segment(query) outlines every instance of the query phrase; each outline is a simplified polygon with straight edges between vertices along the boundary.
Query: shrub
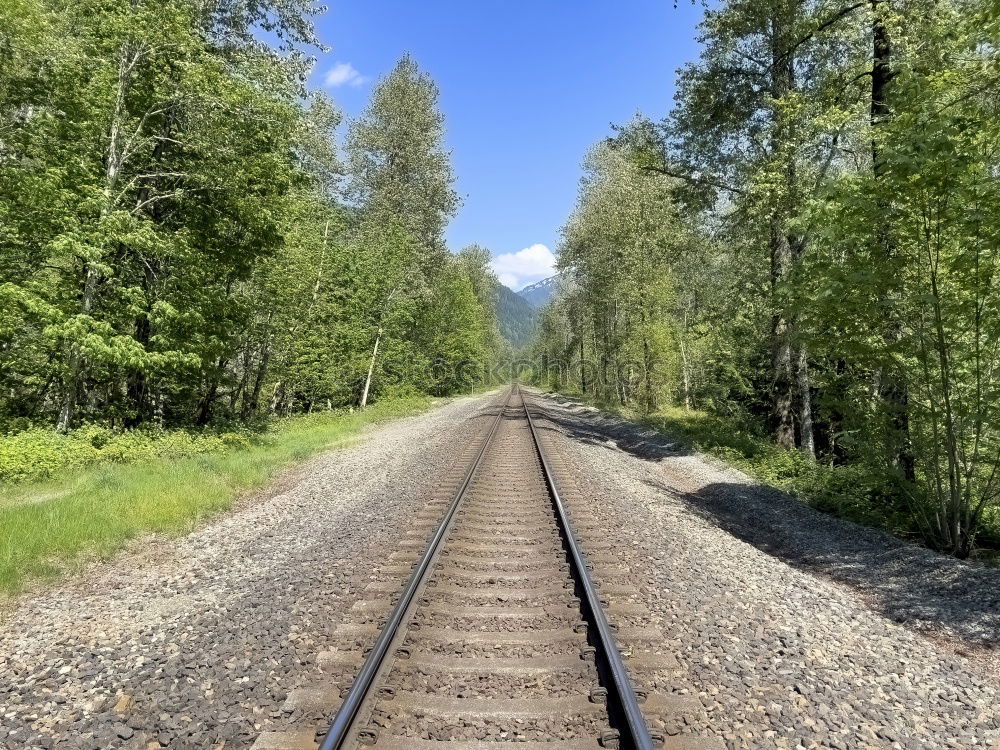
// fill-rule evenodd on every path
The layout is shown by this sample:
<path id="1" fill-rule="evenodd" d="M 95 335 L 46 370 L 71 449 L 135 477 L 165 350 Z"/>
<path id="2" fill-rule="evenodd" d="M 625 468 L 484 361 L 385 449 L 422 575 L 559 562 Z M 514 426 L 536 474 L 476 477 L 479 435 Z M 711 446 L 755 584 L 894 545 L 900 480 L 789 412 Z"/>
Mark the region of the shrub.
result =
<path id="1" fill-rule="evenodd" d="M 218 452 L 229 449 L 249 447 L 257 438 L 250 432 L 225 432 L 174 430 L 164 430 L 153 428 L 115 432 L 96 425 L 85 425 L 67 434 L 61 434 L 42 428 L 34 428 L 0 438 L 0 482 L 9 484 L 49 478 L 62 471 L 100 463 L 122 464 L 155 459 L 178 458 Z"/>
<path id="2" fill-rule="evenodd" d="M 909 536 L 918 533 L 905 489 L 898 480 L 878 468 L 862 463 L 836 466 L 811 460 L 800 451 L 782 449 L 769 440 L 758 426 L 742 420 L 729 419 L 701 412 L 669 409 L 648 420 L 657 428 L 677 436 L 697 449 L 716 456 L 744 471 L 762 483 L 784 490 L 818 510 L 866 525 L 878 527 L 899 535 Z"/>

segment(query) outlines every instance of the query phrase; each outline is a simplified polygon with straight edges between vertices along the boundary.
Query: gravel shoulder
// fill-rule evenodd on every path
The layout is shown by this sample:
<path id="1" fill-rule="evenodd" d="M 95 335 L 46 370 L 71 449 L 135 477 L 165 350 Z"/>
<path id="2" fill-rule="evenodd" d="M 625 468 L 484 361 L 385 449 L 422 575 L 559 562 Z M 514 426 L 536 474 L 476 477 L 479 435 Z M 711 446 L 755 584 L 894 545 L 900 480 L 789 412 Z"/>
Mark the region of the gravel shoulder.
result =
<path id="1" fill-rule="evenodd" d="M 496 396 L 457 399 L 430 412 L 369 429 L 356 444 L 313 457 L 268 490 L 238 504 L 234 511 L 179 539 L 148 539 L 120 558 L 58 586 L 20 597 L 0 624 L 0 748 L 183 748 L 245 748 L 278 717 L 286 695 L 315 667 L 314 660 L 368 582 L 372 568 L 404 533 L 407 519 L 468 441 L 479 437 L 488 420 L 480 413 Z"/>
<path id="2" fill-rule="evenodd" d="M 974 566 L 901 543 L 887 535 L 821 514 L 779 491 L 758 485 L 740 472 L 672 445 L 651 431 L 557 396 L 537 400 L 547 418 L 545 423 L 575 468 L 577 486 L 585 487 L 595 515 L 602 517 L 608 533 L 634 550 L 629 564 L 655 581 L 645 600 L 684 662 L 687 674 L 674 687 L 698 694 L 706 708 L 705 733 L 722 735 L 729 748 L 898 748 L 1000 748 L 996 659 L 1000 636 L 1000 571 Z"/>
<path id="3" fill-rule="evenodd" d="M 904 750 L 1000 748 L 1000 697 L 990 664 L 997 650 L 1000 572 L 968 566 L 817 512 L 714 461 L 685 452 L 635 426 L 564 399 L 548 399 L 540 425 L 570 461 L 593 513 L 614 540 L 629 547 L 626 564 L 636 572 L 650 620 L 666 634 L 663 647 L 676 654 L 684 667 L 663 684 L 675 692 L 697 695 L 706 715 L 683 733 L 721 736 L 729 748 Z M 372 572 L 406 532 L 409 518 L 464 448 L 487 427 L 490 396 L 454 401 L 434 411 L 371 429 L 357 444 L 313 458 L 277 485 L 182 539 L 149 541 L 144 547 L 58 587 L 22 597 L 0 626 L 0 749 L 248 748 L 259 732 L 285 726 L 281 705 L 291 689 L 316 680 L 316 656 L 336 642 L 335 632 L 372 579 Z"/>

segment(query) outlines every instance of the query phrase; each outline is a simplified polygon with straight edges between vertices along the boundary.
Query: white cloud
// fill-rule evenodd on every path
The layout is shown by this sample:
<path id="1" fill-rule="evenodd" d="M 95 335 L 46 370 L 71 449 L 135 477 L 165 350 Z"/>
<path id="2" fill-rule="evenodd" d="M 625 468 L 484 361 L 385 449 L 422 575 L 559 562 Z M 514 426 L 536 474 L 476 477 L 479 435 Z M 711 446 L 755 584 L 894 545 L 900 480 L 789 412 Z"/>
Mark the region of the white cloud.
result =
<path id="1" fill-rule="evenodd" d="M 350 63 L 344 62 L 337 62 L 332 69 L 327 72 L 324 79 L 325 85 L 331 87 L 337 87 L 342 85 L 359 86 L 367 82 L 368 78 L 360 74 Z"/>
<path id="2" fill-rule="evenodd" d="M 492 267 L 502 284 L 516 291 L 527 285 L 551 276 L 556 273 L 555 265 L 556 259 L 552 252 L 543 244 L 537 243 L 517 252 L 498 255 L 492 260 Z"/>

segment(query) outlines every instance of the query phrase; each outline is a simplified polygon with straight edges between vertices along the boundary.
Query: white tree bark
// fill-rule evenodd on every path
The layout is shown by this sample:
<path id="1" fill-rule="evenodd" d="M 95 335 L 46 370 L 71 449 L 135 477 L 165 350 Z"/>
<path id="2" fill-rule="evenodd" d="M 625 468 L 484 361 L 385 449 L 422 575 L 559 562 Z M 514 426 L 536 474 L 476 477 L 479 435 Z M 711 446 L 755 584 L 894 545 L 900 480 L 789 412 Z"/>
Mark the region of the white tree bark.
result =
<path id="1" fill-rule="evenodd" d="M 806 349 L 803 345 L 799 350 L 797 381 L 800 397 L 800 410 L 801 450 L 811 458 L 815 460 L 815 446 L 814 429 L 811 404 L 811 381 L 808 368 L 808 358 Z"/>
<path id="2" fill-rule="evenodd" d="M 359 406 L 362 410 L 366 408 L 372 377 L 378 350 L 383 329 L 380 327 L 377 334 L 370 362 L 364 387 Z"/>
<path id="3" fill-rule="evenodd" d="M 691 389 L 689 363 L 687 355 L 687 349 L 685 344 L 688 328 L 688 310 L 685 304 L 682 332 L 679 338 L 679 347 L 682 363 L 682 371 L 684 398 L 684 407 L 687 412 L 691 407 Z"/>
<path id="4" fill-rule="evenodd" d="M 124 160 L 122 137 L 125 113 L 125 105 L 131 83 L 132 73 L 142 54 L 141 50 L 129 43 L 124 43 L 120 49 L 118 74 L 115 93 L 115 99 L 108 130 L 109 143 L 105 159 L 105 171 L 102 192 L 103 198 L 100 215 L 102 220 L 112 211 L 114 203 L 114 193 L 118 184 Z M 59 415 L 56 426 L 57 431 L 64 432 L 71 426 L 76 410 L 80 379 L 84 368 L 83 355 L 74 341 L 67 346 L 67 372 Z M 92 310 L 97 288 L 98 272 L 90 259 L 84 259 L 84 280 L 79 311 L 84 315 L 89 315 Z"/>

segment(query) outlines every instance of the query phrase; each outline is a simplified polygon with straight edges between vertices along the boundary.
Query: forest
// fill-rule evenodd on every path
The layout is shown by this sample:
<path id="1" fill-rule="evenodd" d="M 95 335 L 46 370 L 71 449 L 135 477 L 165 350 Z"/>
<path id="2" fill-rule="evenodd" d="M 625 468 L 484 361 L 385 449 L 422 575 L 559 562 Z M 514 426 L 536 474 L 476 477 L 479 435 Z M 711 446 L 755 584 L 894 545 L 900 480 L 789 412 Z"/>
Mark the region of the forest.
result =
<path id="1" fill-rule="evenodd" d="M 362 116 L 346 125 L 332 100 L 305 85 L 320 45 L 312 20 L 321 9 L 309 0 L 146 0 L 139 2 L 0 0 L 0 430 L 9 434 L 33 427 L 66 432 L 90 423 L 114 430 L 250 423 L 262 417 L 365 404 L 379 396 L 406 393 L 447 394 L 480 381 L 504 347 L 495 320 L 496 281 L 488 266 L 489 252 L 476 246 L 451 254 L 442 233 L 459 206 L 435 82 L 407 55 L 378 83 Z"/>
<path id="2" fill-rule="evenodd" d="M 145 0 L 141 2 L 0 0 L 0 435 L 67 434 L 96 427 L 109 432 L 242 427 L 293 414 L 366 406 L 371 401 L 415 394 L 449 395 L 499 381 L 513 344 L 529 348 L 535 382 L 684 427 L 692 414 L 715 420 L 715 432 L 744 436 L 775 462 L 771 476 L 804 480 L 834 510 L 963 558 L 982 546 L 1000 550 L 1000 297 L 996 275 L 1000 242 L 1000 15 L 992 0 L 734 0 L 706 7 L 698 58 L 679 71 L 674 106 L 664 119 L 638 115 L 595 144 L 587 156 L 577 204 L 562 233 L 558 296 L 539 314 L 497 283 L 486 247 L 448 248 L 443 232 L 460 207 L 436 84 L 408 54 L 374 86 L 366 110 L 347 123 L 331 98 L 307 85 L 319 49 L 313 0 Z"/>
<path id="3" fill-rule="evenodd" d="M 679 71 L 674 107 L 664 120 L 638 116 L 591 149 L 575 210 L 565 226 L 559 259 L 563 280 L 559 299 L 543 316 L 537 350 L 547 383 L 648 415 L 675 409 L 674 425 L 692 424 L 685 411 L 714 417 L 717 443 L 733 449 L 738 434 L 766 444 L 769 478 L 791 478 L 838 509 L 959 557 L 968 557 L 977 545 L 1000 548 L 1000 348 L 1000 290 L 997 285 L 1000 220 L 1000 70 L 996 45 L 1000 24 L 996 4 L 979 0 L 864 2 L 733 0 L 709 8 L 700 29 L 701 56 Z"/>

